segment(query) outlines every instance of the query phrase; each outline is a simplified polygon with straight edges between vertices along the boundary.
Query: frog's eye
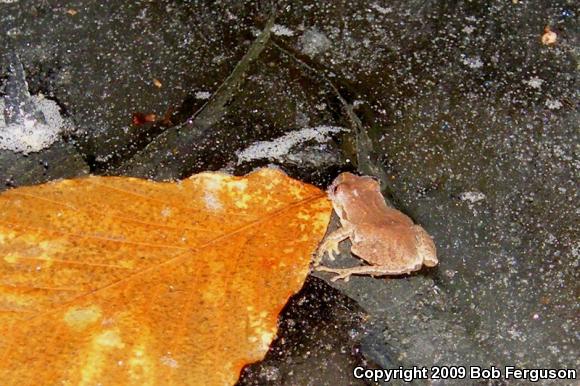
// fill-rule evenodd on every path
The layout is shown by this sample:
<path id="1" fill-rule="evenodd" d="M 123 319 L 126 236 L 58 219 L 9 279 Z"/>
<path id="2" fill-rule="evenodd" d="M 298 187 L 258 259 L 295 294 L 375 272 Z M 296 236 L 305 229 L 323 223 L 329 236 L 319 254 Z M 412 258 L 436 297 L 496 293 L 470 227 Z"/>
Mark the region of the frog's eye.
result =
<path id="1" fill-rule="evenodd" d="M 338 193 L 340 185 L 338 184 L 334 184 L 336 185 L 332 185 L 330 189 L 330 193 L 334 195 L 336 195 Z"/>

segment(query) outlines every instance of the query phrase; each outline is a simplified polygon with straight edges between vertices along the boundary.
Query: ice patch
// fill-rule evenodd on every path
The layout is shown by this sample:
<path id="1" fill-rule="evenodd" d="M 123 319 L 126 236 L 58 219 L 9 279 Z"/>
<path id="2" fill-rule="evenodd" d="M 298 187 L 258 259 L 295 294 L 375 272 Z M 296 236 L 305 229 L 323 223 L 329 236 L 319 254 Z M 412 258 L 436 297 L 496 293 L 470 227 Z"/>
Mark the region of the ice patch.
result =
<path id="1" fill-rule="evenodd" d="M 471 34 L 475 29 L 475 27 L 468 25 L 469 26 L 465 26 L 462 30 L 463 32 L 467 34 Z"/>
<path id="2" fill-rule="evenodd" d="M 383 7 L 380 5 L 376 3 L 374 3 L 369 6 L 382 14 L 387 14 L 392 12 L 392 8 L 390 7 Z"/>
<path id="3" fill-rule="evenodd" d="M 573 257 L 576 259 L 580 258 L 580 242 L 576 242 L 572 247 L 571 252 Z"/>
<path id="4" fill-rule="evenodd" d="M 470 58 L 471 57 L 463 57 L 462 59 L 462 63 L 470 68 L 475 69 L 481 68 L 484 64 L 482 60 L 481 60 L 479 56 L 478 56 Z"/>
<path id="5" fill-rule="evenodd" d="M 544 82 L 544 80 L 536 76 L 535 76 L 533 77 L 532 77 L 528 80 L 524 80 L 523 83 L 527 84 L 529 87 L 537 89 L 541 89 L 541 87 Z"/>
<path id="6" fill-rule="evenodd" d="M 563 105 L 559 100 L 552 99 L 548 99 L 545 103 L 546 107 L 551 110 L 556 110 L 560 109 Z"/>
<path id="7" fill-rule="evenodd" d="M 346 130 L 345 128 L 332 126 L 317 126 L 319 127 L 307 128 L 290 132 L 278 138 L 271 141 L 259 141 L 245 149 L 236 153 L 238 160 L 238 164 L 256 159 L 269 159 L 280 160 L 295 146 L 301 143 L 312 140 L 321 143 L 327 140 L 328 135 Z"/>
<path id="8" fill-rule="evenodd" d="M 288 36 L 286 37 L 294 36 L 294 31 L 285 26 L 277 24 L 274 24 L 271 29 L 271 31 L 274 35 L 279 36 Z"/>
<path id="9" fill-rule="evenodd" d="M 301 47 L 301 51 L 305 54 L 311 57 L 315 56 L 324 52 L 328 50 L 331 45 L 331 41 L 327 38 L 325 34 L 321 32 L 315 27 L 307 30 L 300 38 Z"/>
<path id="10" fill-rule="evenodd" d="M 470 192 L 464 192 L 459 195 L 460 200 L 465 201 L 467 201 L 472 204 L 483 200 L 486 198 L 485 194 L 476 191 L 472 191 Z"/>
<path id="11" fill-rule="evenodd" d="M 60 133 L 64 131 L 66 127 L 65 122 L 60 114 L 60 110 L 57 103 L 42 96 L 36 95 L 31 97 L 32 101 L 45 117 L 46 123 L 38 121 L 32 117 L 25 118 L 22 123 L 16 123 L 6 124 L 4 114 L 0 114 L 0 149 L 8 150 L 25 154 L 39 151 L 48 147 L 59 139 Z M 5 110 L 5 104 L 4 100 L 0 100 L 0 112 Z"/>
<path id="12" fill-rule="evenodd" d="M 473 211 L 474 215 L 478 216 L 478 211 L 475 204 L 486 199 L 486 195 L 481 192 L 475 191 L 472 191 L 468 192 L 464 192 L 459 195 L 459 200 L 467 202 L 469 209 Z"/>
<path id="13" fill-rule="evenodd" d="M 195 98 L 201 100 L 206 100 L 210 98 L 212 94 L 210 92 L 206 91 L 199 91 L 195 93 Z"/>

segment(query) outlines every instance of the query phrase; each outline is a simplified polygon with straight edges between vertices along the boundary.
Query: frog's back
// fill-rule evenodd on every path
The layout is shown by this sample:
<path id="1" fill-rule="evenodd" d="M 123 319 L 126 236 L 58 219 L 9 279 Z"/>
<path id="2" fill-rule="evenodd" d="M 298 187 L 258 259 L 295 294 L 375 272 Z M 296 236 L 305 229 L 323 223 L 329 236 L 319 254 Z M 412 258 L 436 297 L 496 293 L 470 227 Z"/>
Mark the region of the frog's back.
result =
<path id="1" fill-rule="evenodd" d="M 330 195 L 333 199 L 333 204 L 337 213 L 339 213 L 339 217 L 355 225 L 364 224 L 379 226 L 398 224 L 412 226 L 413 222 L 410 218 L 399 211 L 387 205 L 382 195 L 378 181 L 368 176 L 357 176 L 351 173 L 342 173 L 333 183 L 330 188 Z"/>
<path id="2" fill-rule="evenodd" d="M 396 224 L 388 227 L 380 227 L 365 225 L 358 227 L 355 231 L 351 250 L 356 255 L 362 258 L 371 265 L 379 266 L 390 274 L 403 274 L 415 271 L 421 268 L 423 260 L 417 245 L 415 232 L 412 227 L 400 224 Z"/>

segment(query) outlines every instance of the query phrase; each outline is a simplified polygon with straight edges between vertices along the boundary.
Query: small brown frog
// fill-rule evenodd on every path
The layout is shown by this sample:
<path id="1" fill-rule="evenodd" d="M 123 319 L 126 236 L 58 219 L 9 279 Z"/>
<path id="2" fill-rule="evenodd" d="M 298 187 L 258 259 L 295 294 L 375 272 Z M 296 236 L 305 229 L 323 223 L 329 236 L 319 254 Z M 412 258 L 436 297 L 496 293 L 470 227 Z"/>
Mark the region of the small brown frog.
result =
<path id="1" fill-rule="evenodd" d="M 351 173 L 341 173 L 328 188 L 328 193 L 340 221 L 342 227 L 328 235 L 319 248 L 315 264 L 316 270 L 336 273 L 332 281 L 340 279 L 348 280 L 352 274 L 379 276 L 406 274 L 420 269 L 423 264 L 429 268 L 437 265 L 436 249 L 433 240 L 421 226 L 414 224 L 410 218 L 398 210 L 387 206 L 381 193 L 379 183 L 369 176 L 357 176 Z M 338 254 L 338 243 L 350 237 L 352 244 L 351 252 L 369 264 L 348 268 L 332 268 L 319 265 L 324 253 L 328 252 L 330 259 L 334 261 L 334 254 Z"/>

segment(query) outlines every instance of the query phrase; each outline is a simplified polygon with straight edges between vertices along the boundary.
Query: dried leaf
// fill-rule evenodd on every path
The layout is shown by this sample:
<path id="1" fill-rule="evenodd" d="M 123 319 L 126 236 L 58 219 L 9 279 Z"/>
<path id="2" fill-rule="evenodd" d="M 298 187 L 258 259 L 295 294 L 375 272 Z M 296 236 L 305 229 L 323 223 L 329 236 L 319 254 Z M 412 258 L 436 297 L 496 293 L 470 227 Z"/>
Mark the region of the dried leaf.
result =
<path id="1" fill-rule="evenodd" d="M 244 177 L 235 177 L 214 173 L 201 173 L 178 183 L 161 183 L 126 177 L 90 177 L 10 190 L 0 195 L 0 377 L 2 385 L 85 385 L 234 384 L 243 365 L 263 358 L 276 332 L 277 315 L 289 297 L 301 287 L 307 274 L 311 255 L 325 231 L 332 208 L 324 192 L 271 169 L 263 169 Z"/>

